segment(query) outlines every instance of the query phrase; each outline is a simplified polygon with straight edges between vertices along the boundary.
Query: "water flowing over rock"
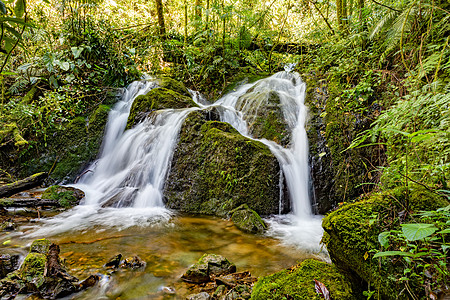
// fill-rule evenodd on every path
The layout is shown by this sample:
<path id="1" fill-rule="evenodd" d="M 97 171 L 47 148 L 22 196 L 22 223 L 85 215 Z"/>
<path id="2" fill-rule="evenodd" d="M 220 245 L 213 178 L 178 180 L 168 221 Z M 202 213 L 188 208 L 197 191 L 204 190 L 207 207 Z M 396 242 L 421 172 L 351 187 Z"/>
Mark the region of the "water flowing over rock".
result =
<path id="1" fill-rule="evenodd" d="M 279 178 L 280 168 L 277 160 L 265 145 L 260 142 L 252 140 L 241 135 L 229 124 L 215 121 L 207 121 L 205 112 L 196 111 L 190 114 L 183 125 L 164 192 L 166 199 L 166 205 L 171 208 L 189 212 L 212 214 L 224 216 L 231 210 L 245 203 L 261 214 L 267 215 L 279 212 Z"/>

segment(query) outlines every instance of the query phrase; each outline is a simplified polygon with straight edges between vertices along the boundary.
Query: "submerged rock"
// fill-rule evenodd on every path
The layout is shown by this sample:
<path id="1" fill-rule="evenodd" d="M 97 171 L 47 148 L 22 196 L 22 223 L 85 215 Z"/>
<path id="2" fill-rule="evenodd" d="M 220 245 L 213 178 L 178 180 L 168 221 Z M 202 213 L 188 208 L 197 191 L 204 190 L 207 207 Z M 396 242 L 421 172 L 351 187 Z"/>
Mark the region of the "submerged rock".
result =
<path id="1" fill-rule="evenodd" d="M 164 188 L 165 202 L 168 207 L 188 212 L 225 216 L 233 209 L 243 204 L 247 205 L 261 215 L 266 215 L 279 212 L 280 186 L 280 167 L 277 159 L 263 143 L 246 138 L 241 135 L 228 123 L 208 120 L 208 113 L 200 111 L 193 111 L 186 119 L 181 129 L 179 141 L 174 153 L 169 174 Z M 287 213 L 289 209 L 286 204 L 280 213 Z"/>
<path id="2" fill-rule="evenodd" d="M 198 261 L 198 262 L 193 265 L 181 276 L 184 281 L 195 283 L 200 283 L 207 282 L 211 281 L 211 276 L 215 276 L 224 275 L 236 272 L 236 266 L 229 261 L 229 260 L 222 256 L 214 254 L 204 254 Z"/>
<path id="3" fill-rule="evenodd" d="M 315 289 L 315 280 L 322 282 L 330 292 L 331 299 L 348 300 L 356 299 L 348 279 L 338 271 L 336 267 L 313 259 L 309 259 L 289 269 L 285 270 L 263 277 L 259 278 L 254 287 L 251 296 L 254 299 L 323 299 L 323 297 L 319 296 Z"/>
<path id="4" fill-rule="evenodd" d="M 243 231 L 251 233 L 263 233 L 267 229 L 267 225 L 257 213 L 253 210 L 249 208 L 247 204 L 244 204 L 239 207 L 235 209 L 230 212 L 231 216 L 231 219 L 237 227 Z"/>

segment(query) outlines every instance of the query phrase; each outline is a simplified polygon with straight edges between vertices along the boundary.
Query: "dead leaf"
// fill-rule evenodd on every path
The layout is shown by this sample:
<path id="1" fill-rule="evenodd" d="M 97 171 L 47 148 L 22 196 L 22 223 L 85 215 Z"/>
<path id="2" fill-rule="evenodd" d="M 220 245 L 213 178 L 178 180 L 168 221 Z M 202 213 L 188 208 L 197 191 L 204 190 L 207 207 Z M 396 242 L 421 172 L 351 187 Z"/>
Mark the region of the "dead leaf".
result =
<path id="1" fill-rule="evenodd" d="M 330 296 L 329 290 L 327 288 L 323 283 L 319 281 L 314 279 L 315 285 L 315 290 L 317 294 L 321 295 L 324 299 L 329 300 L 331 299 Z"/>

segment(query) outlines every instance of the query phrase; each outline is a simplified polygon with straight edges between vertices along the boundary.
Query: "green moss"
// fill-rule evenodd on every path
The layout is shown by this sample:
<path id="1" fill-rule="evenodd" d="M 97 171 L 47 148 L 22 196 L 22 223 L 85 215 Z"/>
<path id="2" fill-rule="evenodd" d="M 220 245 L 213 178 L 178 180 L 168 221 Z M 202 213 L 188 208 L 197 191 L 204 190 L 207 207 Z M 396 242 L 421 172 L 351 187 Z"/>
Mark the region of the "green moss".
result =
<path id="1" fill-rule="evenodd" d="M 67 208 L 72 206 L 77 203 L 77 199 L 74 195 L 74 192 L 70 190 L 66 190 L 62 187 L 58 185 L 55 185 L 50 187 L 45 190 L 41 197 L 44 199 L 49 199 L 58 200 L 60 205 L 63 207 Z"/>
<path id="2" fill-rule="evenodd" d="M 323 283 L 329 291 L 332 299 L 346 300 L 347 299 L 351 300 L 355 299 L 350 285 L 347 278 L 343 275 L 339 273 L 335 267 L 326 263 L 317 261 L 312 259 L 309 259 L 289 269 L 267 276 L 260 278 L 255 285 L 250 299 L 261 300 L 296 299 L 303 300 L 324 299 L 316 293 L 314 279 Z"/>
<path id="3" fill-rule="evenodd" d="M 386 299 L 407 299 L 408 295 L 398 293 L 402 288 L 401 283 L 396 281 L 392 275 L 402 273 L 402 262 L 391 260 L 374 260 L 371 250 L 380 248 L 377 236 L 384 231 L 394 229 L 400 230 L 399 217 L 396 212 L 404 211 L 407 204 L 416 211 L 424 209 L 434 209 L 440 206 L 445 206 L 449 203 L 443 198 L 426 190 L 422 187 L 414 185 L 409 188 L 407 193 L 405 188 L 401 187 L 373 195 L 368 199 L 345 205 L 330 214 L 323 219 L 324 236 L 323 241 L 326 245 L 331 258 L 336 265 L 346 271 L 357 276 L 354 280 L 362 279 L 376 289 L 380 290 L 381 295 Z M 410 288 L 419 295 L 420 291 L 414 289 L 415 283 L 410 281 Z"/>
<path id="4" fill-rule="evenodd" d="M 285 120 L 283 114 L 279 95 L 275 92 L 264 89 L 260 90 L 256 86 L 248 90 L 248 91 L 237 100 L 237 110 L 245 110 L 246 120 L 249 125 L 249 130 L 254 137 L 259 138 L 263 138 L 274 141 L 283 145 L 287 145 L 290 140 L 290 131 L 288 125 Z"/>
<path id="5" fill-rule="evenodd" d="M 192 107 L 199 107 L 191 98 L 181 94 L 175 91 L 164 88 L 156 88 L 151 90 L 145 95 L 141 95 L 136 98 L 133 103 L 130 112 L 127 123 L 127 130 L 133 126 L 137 123 L 141 121 L 148 113 L 154 110 L 167 109 L 169 108 L 176 109 Z"/>
<path id="6" fill-rule="evenodd" d="M 195 111 L 188 116 L 181 130 L 179 142 L 175 151 L 170 173 L 166 184 L 164 193 L 169 207 L 189 212 L 218 215 L 222 216 L 232 209 L 246 203 L 251 208 L 260 214 L 265 215 L 278 212 L 279 204 L 279 176 L 280 168 L 277 160 L 265 145 L 257 141 L 251 140 L 242 136 L 230 124 L 214 121 L 207 121 L 204 112 Z"/>
<path id="7" fill-rule="evenodd" d="M 42 239 L 40 239 L 33 241 L 32 245 L 30 247 L 30 253 L 37 253 L 46 255 L 48 252 L 51 242 L 48 240 L 44 238 Z"/>
<path id="8" fill-rule="evenodd" d="M 231 216 L 231 219 L 238 228 L 246 232 L 253 233 L 263 233 L 267 228 L 267 226 L 260 216 L 253 210 L 249 208 L 247 204 L 244 204 L 239 207 L 235 209 L 230 212 Z"/>
<path id="9" fill-rule="evenodd" d="M 157 83 L 160 88 L 163 88 L 171 90 L 185 96 L 190 96 L 188 90 L 184 85 L 184 84 L 180 82 L 169 77 L 161 77 L 157 79 Z"/>
<path id="10" fill-rule="evenodd" d="M 29 253 L 26 257 L 20 269 L 20 274 L 23 279 L 29 282 L 35 282 L 36 286 L 38 287 L 43 283 L 44 279 L 44 274 L 46 262 L 46 255 L 39 253 Z"/>

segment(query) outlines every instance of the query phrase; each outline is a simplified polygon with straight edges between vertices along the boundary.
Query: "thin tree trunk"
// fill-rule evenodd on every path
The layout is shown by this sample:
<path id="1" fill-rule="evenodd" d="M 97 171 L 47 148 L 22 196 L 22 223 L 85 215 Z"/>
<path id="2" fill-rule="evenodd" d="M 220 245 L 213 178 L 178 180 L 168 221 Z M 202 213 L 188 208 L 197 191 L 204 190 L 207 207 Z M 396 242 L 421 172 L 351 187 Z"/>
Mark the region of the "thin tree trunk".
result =
<path id="1" fill-rule="evenodd" d="M 185 16 L 184 25 L 184 43 L 187 44 L 188 32 L 187 25 L 188 27 L 188 7 L 187 0 L 185 0 L 184 3 L 184 12 Z"/>
<path id="2" fill-rule="evenodd" d="M 362 11 L 364 7 L 364 0 L 358 0 L 358 11 L 359 9 L 358 16 L 358 20 L 360 24 L 362 21 Z"/>
<path id="3" fill-rule="evenodd" d="M 195 15 L 197 20 L 200 21 L 201 21 L 202 17 L 202 7 L 201 9 L 202 4 L 202 0 L 195 0 Z"/>
<path id="4" fill-rule="evenodd" d="M 336 0 L 336 13 L 337 21 L 339 28 L 341 28 L 342 22 L 342 0 Z"/>
<path id="5" fill-rule="evenodd" d="M 163 9 L 162 0 L 155 0 L 156 8 L 157 11 L 158 25 L 160 37 L 163 40 L 165 40 L 166 36 L 165 24 L 164 19 Z"/>

